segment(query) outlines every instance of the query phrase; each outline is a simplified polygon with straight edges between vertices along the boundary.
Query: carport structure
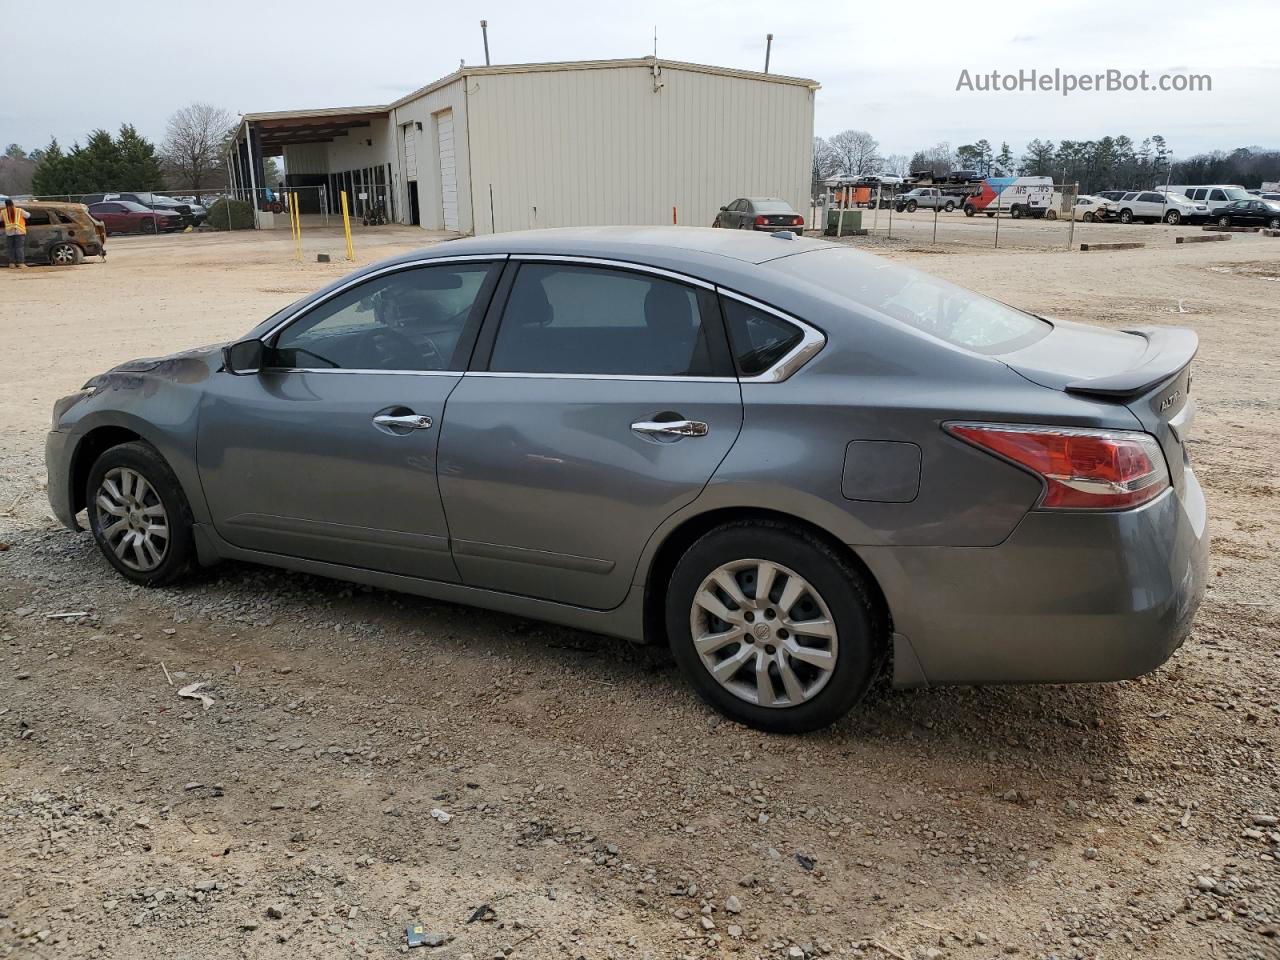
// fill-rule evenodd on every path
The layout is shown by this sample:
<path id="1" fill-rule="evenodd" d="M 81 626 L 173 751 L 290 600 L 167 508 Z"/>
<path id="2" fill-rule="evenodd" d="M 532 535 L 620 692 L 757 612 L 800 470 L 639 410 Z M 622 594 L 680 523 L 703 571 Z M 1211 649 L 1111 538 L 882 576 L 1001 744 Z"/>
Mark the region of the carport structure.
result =
<path id="1" fill-rule="evenodd" d="M 372 151 L 362 156 L 359 148 L 371 146 L 372 133 L 384 138 L 390 114 L 386 106 L 365 106 L 248 114 L 243 117 L 232 155 L 232 186 L 238 190 L 298 190 L 301 213 L 339 213 L 339 193 L 346 190 L 354 215 L 380 199 L 386 204 L 387 217 L 394 219 L 391 164 L 373 161 Z M 266 157 L 284 157 L 286 175 L 283 183 L 265 183 L 263 162 Z M 336 170 L 331 162 L 331 149 L 341 168 Z M 350 165 L 343 164 L 343 156 L 350 156 Z"/>

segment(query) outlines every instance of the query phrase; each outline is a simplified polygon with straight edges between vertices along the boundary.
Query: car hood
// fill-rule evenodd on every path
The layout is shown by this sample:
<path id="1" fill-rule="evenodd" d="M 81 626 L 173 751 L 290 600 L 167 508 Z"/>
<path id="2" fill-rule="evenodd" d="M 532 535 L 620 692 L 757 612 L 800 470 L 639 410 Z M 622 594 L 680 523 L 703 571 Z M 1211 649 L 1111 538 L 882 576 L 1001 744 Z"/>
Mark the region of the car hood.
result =
<path id="1" fill-rule="evenodd" d="M 101 389 L 140 383 L 144 380 L 164 379 L 182 383 L 192 383 L 202 381 L 222 367 L 222 343 L 216 343 L 161 357 L 135 359 L 122 363 L 91 379 L 84 387 Z"/>

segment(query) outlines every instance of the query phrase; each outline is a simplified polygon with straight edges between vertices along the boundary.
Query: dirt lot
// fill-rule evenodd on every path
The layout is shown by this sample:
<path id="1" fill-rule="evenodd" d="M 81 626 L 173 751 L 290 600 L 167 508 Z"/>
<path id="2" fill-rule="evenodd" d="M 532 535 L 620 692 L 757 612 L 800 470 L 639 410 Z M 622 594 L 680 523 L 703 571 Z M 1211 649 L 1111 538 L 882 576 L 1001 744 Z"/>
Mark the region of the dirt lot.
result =
<path id="1" fill-rule="evenodd" d="M 1193 637 L 1166 667 L 1137 682 L 1100 686 L 879 691 L 834 730 L 802 738 L 768 737 L 720 720 L 689 693 L 662 652 L 489 613 L 229 563 L 176 590 L 140 591 L 111 573 L 89 538 L 58 528 L 44 503 L 42 442 L 53 400 L 117 361 L 225 339 L 348 267 L 291 263 L 288 236 L 186 236 L 113 241 L 106 264 L 0 272 L 0 720 L 0 953 L 39 957 L 391 957 L 414 920 L 446 943 L 410 956 L 606 958 L 863 956 L 873 958 L 1280 957 L 1280 564 L 1280 337 L 1280 241 L 1238 234 L 1228 242 L 1174 247 L 1165 227 L 1138 228 L 1154 247 L 1114 253 L 1025 252 L 873 239 L 865 245 L 1037 312 L 1112 325 L 1186 323 L 1203 337 L 1194 383 L 1201 410 L 1191 454 L 1211 500 L 1214 580 Z M 422 242 L 419 232 L 384 227 L 357 239 L 363 261 Z M 207 709 L 176 691 L 198 680 L 214 701 Z M 342 251 L 339 239 L 312 234 L 308 250 Z"/>

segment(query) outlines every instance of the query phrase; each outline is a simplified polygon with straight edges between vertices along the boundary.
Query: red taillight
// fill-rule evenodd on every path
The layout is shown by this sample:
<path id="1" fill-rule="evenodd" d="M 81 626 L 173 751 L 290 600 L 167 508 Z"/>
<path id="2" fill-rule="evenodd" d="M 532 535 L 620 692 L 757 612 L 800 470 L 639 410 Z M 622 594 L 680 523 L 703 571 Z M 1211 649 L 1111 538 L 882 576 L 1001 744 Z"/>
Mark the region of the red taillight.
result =
<path id="1" fill-rule="evenodd" d="M 804 219 L 800 216 L 794 216 L 792 219 L 792 225 L 799 226 L 804 224 Z"/>
<path id="2" fill-rule="evenodd" d="M 1154 436 L 1140 432 L 975 423 L 954 423 L 946 425 L 948 432 L 986 450 L 1006 458 L 1044 478 L 1046 489 L 1039 507 L 1067 509 L 1115 509 L 1135 506 L 1153 499 L 1169 486 L 1169 471 L 1162 451 Z"/>
<path id="3" fill-rule="evenodd" d="M 754 222 L 758 226 L 764 226 L 768 224 L 768 221 L 766 216 L 761 215 L 756 217 Z"/>

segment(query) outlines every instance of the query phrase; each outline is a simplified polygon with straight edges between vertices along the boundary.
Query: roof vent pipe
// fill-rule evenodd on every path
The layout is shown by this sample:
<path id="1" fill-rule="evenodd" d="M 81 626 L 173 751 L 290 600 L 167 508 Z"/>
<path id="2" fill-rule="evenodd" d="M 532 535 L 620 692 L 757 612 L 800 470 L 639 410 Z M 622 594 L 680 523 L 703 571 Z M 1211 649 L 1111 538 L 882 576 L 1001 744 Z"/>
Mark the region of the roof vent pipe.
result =
<path id="1" fill-rule="evenodd" d="M 770 32 L 767 36 L 766 56 L 765 58 L 764 73 L 769 73 L 772 41 L 774 36 Z"/>
<path id="2" fill-rule="evenodd" d="M 490 57 L 487 32 L 487 20 L 481 19 L 480 24 L 482 31 L 484 45 L 485 59 L 486 66 L 490 66 Z"/>

